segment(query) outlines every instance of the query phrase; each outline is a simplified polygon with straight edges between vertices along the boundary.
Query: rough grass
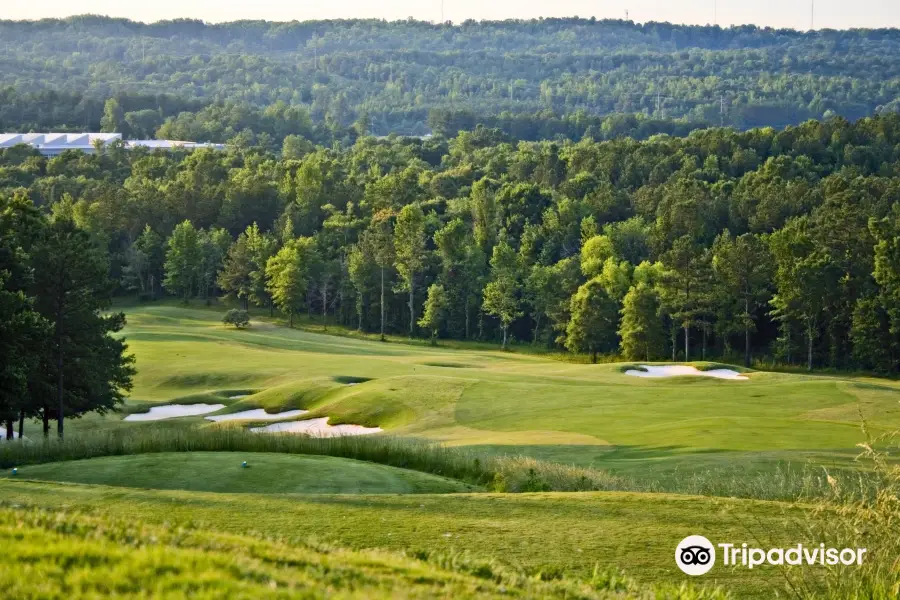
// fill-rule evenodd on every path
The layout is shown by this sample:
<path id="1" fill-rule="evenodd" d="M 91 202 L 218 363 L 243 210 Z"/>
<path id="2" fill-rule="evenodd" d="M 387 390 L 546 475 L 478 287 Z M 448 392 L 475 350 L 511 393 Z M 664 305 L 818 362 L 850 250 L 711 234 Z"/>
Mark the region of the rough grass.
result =
<path id="1" fill-rule="evenodd" d="M 51 600 L 109 597 L 128 598 L 212 599 L 217 598 L 412 598 L 582 598 L 586 599 L 637 598 L 663 598 L 675 600 L 713 600 L 726 597 L 717 591 L 642 587 L 619 575 L 603 573 L 584 581 L 563 580 L 543 581 L 485 561 L 474 561 L 458 555 L 433 556 L 430 562 L 384 552 L 355 552 L 319 546 L 289 545 L 275 541 L 193 529 L 153 527 L 120 520 L 42 511 L 0 509 L 0 544 L 4 549 L 4 568 L 0 570 L 0 587 L 9 598 Z"/>

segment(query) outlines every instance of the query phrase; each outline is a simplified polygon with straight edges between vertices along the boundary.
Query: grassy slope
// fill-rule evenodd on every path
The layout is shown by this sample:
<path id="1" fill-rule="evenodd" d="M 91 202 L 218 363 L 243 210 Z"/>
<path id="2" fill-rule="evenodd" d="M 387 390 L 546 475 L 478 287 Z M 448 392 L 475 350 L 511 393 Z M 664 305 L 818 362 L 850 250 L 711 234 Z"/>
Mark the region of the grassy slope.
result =
<path id="1" fill-rule="evenodd" d="M 120 598 L 216 599 L 221 598 L 356 598 L 360 599 L 399 598 L 623 598 L 573 582 L 543 582 L 526 579 L 520 575 L 497 572 L 490 565 L 460 564 L 448 561 L 446 567 L 384 552 L 357 552 L 292 545 L 252 537 L 223 534 L 193 529 L 149 527 L 138 523 L 112 519 L 0 508 L 0 547 L 4 548 L 0 585 L 7 597 L 25 600 Z"/>
<path id="2" fill-rule="evenodd" d="M 311 538 L 351 548 L 380 548 L 418 552 L 466 551 L 477 557 L 501 557 L 505 563 L 535 573 L 589 576 L 597 565 L 620 567 L 643 583 L 686 581 L 672 561 L 672 550 L 685 535 L 703 532 L 715 541 L 755 542 L 758 537 L 773 544 L 807 540 L 793 526 L 797 511 L 779 503 L 667 495 L 618 493 L 472 494 L 428 495 L 289 496 L 144 490 L 0 480 L 0 498 L 18 505 L 95 512 L 114 518 L 135 519 L 143 523 L 173 526 L 186 523 L 216 531 L 239 534 L 251 531 L 299 543 Z M 773 597 L 773 589 L 781 589 L 781 573 L 773 567 L 751 571 L 716 569 L 714 577 L 704 577 L 703 584 L 720 584 L 738 593 L 738 597 Z"/>
<path id="3" fill-rule="evenodd" d="M 222 396 L 202 396 L 214 390 L 260 389 L 264 392 L 232 403 L 223 413 L 259 406 L 275 411 L 296 407 L 312 409 L 310 417 L 328 415 L 333 421 L 377 425 L 401 435 L 415 435 L 459 445 L 476 445 L 489 452 L 512 452 L 642 475 L 653 469 L 668 477 L 677 469 L 702 469 L 736 465 L 742 468 L 765 468 L 780 460 L 810 460 L 830 466 L 848 465 L 855 444 L 861 441 L 859 410 L 881 430 L 900 428 L 900 385 L 872 380 L 753 372 L 748 382 L 690 378 L 650 380 L 624 376 L 616 365 L 582 365 L 557 362 L 541 356 L 387 343 L 298 331 L 258 321 L 246 332 L 222 328 L 215 310 L 156 305 L 125 308 L 130 319 L 126 334 L 138 361 L 139 371 L 132 396 L 137 401 L 164 401 L 182 397 L 222 401 Z M 71 429 L 130 426 L 112 416 L 87 418 Z M 167 422 L 159 426 L 178 427 L 206 423 L 201 417 Z M 347 378 L 372 379 L 350 386 Z"/>
<path id="4" fill-rule="evenodd" d="M 193 452 L 189 453 L 163 453 L 129 456 L 118 456 L 26 466 L 19 468 L 18 478 L 153 489 L 178 489 L 196 491 L 244 493 L 367 493 L 371 494 L 386 493 L 409 494 L 469 491 L 471 487 L 456 481 L 410 470 L 347 459 L 324 456 L 291 455 L 268 453 Z M 241 467 L 244 460 L 248 461 L 248 468 Z"/>

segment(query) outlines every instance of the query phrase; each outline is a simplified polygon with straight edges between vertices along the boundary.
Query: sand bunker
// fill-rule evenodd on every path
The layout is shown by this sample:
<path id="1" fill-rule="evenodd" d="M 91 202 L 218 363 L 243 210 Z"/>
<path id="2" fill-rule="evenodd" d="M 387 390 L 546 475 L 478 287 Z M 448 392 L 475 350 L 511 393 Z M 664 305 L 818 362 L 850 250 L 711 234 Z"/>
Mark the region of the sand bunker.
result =
<path id="1" fill-rule="evenodd" d="M 150 408 L 149 412 L 132 414 L 125 417 L 124 421 L 153 421 L 181 417 L 202 415 L 214 412 L 225 408 L 225 404 L 196 404 L 188 405 L 170 404 L 172 405 L 155 406 Z"/>
<path id="2" fill-rule="evenodd" d="M 228 399 L 234 400 L 236 399 L 240 399 L 248 397 L 251 394 L 240 394 L 238 395 L 233 395 L 228 397 Z"/>
<path id="3" fill-rule="evenodd" d="M 332 437 L 362 435 L 374 434 L 383 431 L 379 427 L 370 428 L 358 425 L 344 424 L 332 426 L 328 424 L 328 417 L 282 423 L 277 423 L 262 427 L 250 428 L 251 431 L 262 433 L 296 433 L 309 435 L 313 437 Z"/>
<path id="4" fill-rule="evenodd" d="M 204 417 L 208 420 L 219 422 L 221 421 L 244 420 L 264 421 L 273 420 L 280 420 L 300 416 L 310 411 L 303 410 L 293 410 L 277 413 L 268 413 L 263 409 L 254 409 L 230 414 Z"/>
<path id="5" fill-rule="evenodd" d="M 0 430 L 0 441 L 5 441 L 6 439 L 6 433 L 5 428 L 2 430 Z M 13 434 L 13 439 L 18 439 L 18 433 L 14 431 Z M 28 439 L 26 438 L 22 438 L 26 440 Z"/>
<path id="6" fill-rule="evenodd" d="M 741 375 L 737 372 L 729 369 L 717 369 L 702 371 L 690 365 L 670 365 L 662 366 L 640 365 L 643 370 L 632 369 L 625 371 L 625 375 L 654 378 L 681 376 L 699 376 L 735 380 L 746 380 L 749 378 Z"/>

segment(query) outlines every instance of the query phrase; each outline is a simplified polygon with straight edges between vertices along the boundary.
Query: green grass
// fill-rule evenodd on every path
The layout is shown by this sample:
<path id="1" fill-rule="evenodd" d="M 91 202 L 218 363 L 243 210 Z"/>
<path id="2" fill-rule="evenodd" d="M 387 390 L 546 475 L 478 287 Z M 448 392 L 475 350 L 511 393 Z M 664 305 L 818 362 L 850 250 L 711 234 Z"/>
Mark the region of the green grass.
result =
<path id="1" fill-rule="evenodd" d="M 341 458 L 267 453 L 244 454 L 231 452 L 192 452 L 188 453 L 159 453 L 109 457 L 31 465 L 20 468 L 17 477 L 24 479 L 44 480 L 152 489 L 176 489 L 198 491 L 244 493 L 329 493 L 333 494 L 360 493 L 393 493 L 397 494 L 442 493 L 467 491 L 473 488 L 460 482 L 415 471 Z M 248 462 L 248 468 L 241 467 L 244 460 Z"/>
<path id="2" fill-rule="evenodd" d="M 250 434 L 240 424 L 212 423 L 200 416 L 149 423 L 124 422 L 121 414 L 93 415 L 68 423 L 66 441 L 42 443 L 34 423 L 25 432 L 32 442 L 0 444 L 0 467 L 20 466 L 18 480 L 0 477 L 0 499 L 16 506 L 89 513 L 93 519 L 133 519 L 152 527 L 196 529 L 206 535 L 263 535 L 293 548 L 309 548 L 309 539 L 355 550 L 381 548 L 436 560 L 461 553 L 480 564 L 503 564 L 510 572 L 577 585 L 595 585 L 607 567 L 623 568 L 643 586 L 680 585 L 686 581 L 672 561 L 672 548 L 687 534 L 703 533 L 715 540 L 771 542 L 767 546 L 811 541 L 811 523 L 828 523 L 832 508 L 819 504 L 838 487 L 855 497 L 871 498 L 880 479 L 853 460 L 863 417 L 876 434 L 900 428 L 900 384 L 866 377 L 819 376 L 748 371 L 749 382 L 690 377 L 655 380 L 624 376 L 621 364 L 588 365 L 557 361 L 539 352 L 501 352 L 482 344 L 381 343 L 353 335 L 337 336 L 284 328 L 269 320 L 256 320 L 248 331 L 223 328 L 217 310 L 156 304 L 125 307 L 130 321 L 125 333 L 137 358 L 138 374 L 126 412 L 146 410 L 155 402 L 221 402 L 224 414 L 259 407 L 271 412 L 300 408 L 311 411 L 301 418 L 328 416 L 331 422 L 383 427 L 386 434 L 330 440 Z M 719 570 L 702 582 L 723 585 L 740 597 L 770 598 L 785 587 L 785 574 L 777 570 Z M 466 485 L 493 492 L 608 490 L 582 493 L 408 493 L 461 491 Z M 641 588 L 623 592 L 622 596 L 694 597 Z M 397 573 L 384 589 L 393 596 L 406 577 Z M 238 464 L 248 456 L 252 467 L 241 471 Z M 699 369 L 728 366 L 695 362 Z M 457 597 L 475 592 L 463 586 Z M 316 464 L 318 470 L 291 466 Z"/>
<path id="3" fill-rule="evenodd" d="M 464 553 L 476 559 L 491 559 L 532 576 L 589 579 L 596 569 L 619 568 L 643 585 L 682 584 L 690 580 L 676 568 L 671 556 L 678 541 L 690 534 L 704 532 L 714 539 L 754 542 L 757 536 L 776 532 L 774 541 L 806 540 L 796 523 L 803 510 L 774 502 L 716 499 L 676 495 L 605 492 L 582 493 L 391 495 L 316 495 L 236 494 L 130 489 L 7 480 L 0 480 L 0 498 L 20 506 L 79 512 L 171 528 L 187 527 L 232 534 L 252 532 L 296 545 L 313 541 L 353 549 L 377 548 L 423 556 Z M 732 570 L 722 568 L 699 583 L 731 589 L 738 597 L 770 598 L 784 586 L 778 569 Z"/>
<path id="4" fill-rule="evenodd" d="M 327 335 L 282 327 L 265 320 L 255 320 L 248 330 L 238 331 L 221 326 L 217 309 L 156 304 L 124 307 L 130 321 L 125 333 L 137 358 L 138 374 L 128 411 L 150 403 L 206 397 L 228 404 L 222 413 L 261 407 L 272 412 L 298 407 L 313 411 L 308 417 L 329 416 L 332 422 L 382 427 L 392 434 L 420 437 L 453 445 L 472 446 L 491 454 L 520 454 L 611 471 L 648 482 L 676 478 L 687 472 L 811 463 L 832 469 L 852 467 L 853 450 L 861 438 L 859 410 L 879 432 L 900 428 L 900 384 L 869 378 L 749 372 L 750 381 L 727 381 L 690 377 L 654 380 L 625 376 L 620 365 L 588 365 L 559 362 L 538 354 L 501 352 L 483 344 L 433 348 L 425 343 L 381 343 L 358 337 Z M 115 416 L 74 421 L 68 431 L 115 429 L 124 425 Z M 222 399 L 222 390 L 261 390 L 255 395 L 235 401 Z M 165 422 L 159 426 L 174 428 L 207 424 L 201 417 Z M 712 363 L 696 363 L 700 369 L 725 366 Z M 33 424 L 26 435 L 37 435 Z"/>
<path id="5" fill-rule="evenodd" d="M 349 551 L 315 545 L 290 544 L 246 535 L 223 534 L 194 528 L 147 526 L 129 518 L 90 517 L 58 512 L 0 509 L 0 545 L 4 550 L 0 586 L 7 597 L 25 600 L 124 598 L 214 599 L 221 598 L 336 598 L 359 599 L 415 598 L 565 598 L 604 599 L 635 597 L 674 600 L 715 600 L 724 596 L 703 591 L 643 588 L 622 577 L 599 574 L 587 581 L 537 580 L 487 562 L 477 562 L 458 555 L 435 556 L 428 562 L 393 553 Z"/>

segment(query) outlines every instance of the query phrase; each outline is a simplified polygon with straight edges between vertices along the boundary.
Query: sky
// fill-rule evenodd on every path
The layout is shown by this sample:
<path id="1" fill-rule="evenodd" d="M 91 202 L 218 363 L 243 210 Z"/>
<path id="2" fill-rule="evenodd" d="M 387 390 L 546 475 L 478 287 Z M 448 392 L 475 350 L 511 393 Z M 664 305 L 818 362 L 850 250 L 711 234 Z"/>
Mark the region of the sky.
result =
<path id="1" fill-rule="evenodd" d="M 815 28 L 900 27 L 900 0 L 329 0 L 325 2 L 304 0 L 117 0 L 1 0 L 0 19 L 31 19 L 69 16 L 75 14 L 101 14 L 148 22 L 177 18 L 192 18 L 212 22 L 251 19 L 282 21 L 333 18 L 374 17 L 392 20 L 413 17 L 420 20 L 439 21 L 443 19 L 458 22 L 468 19 L 492 19 L 572 16 L 606 18 L 625 18 L 626 14 L 634 21 L 668 21 L 676 23 L 733 25 L 742 23 L 807 30 L 813 22 Z M 815 2 L 814 21 L 811 7 Z"/>

